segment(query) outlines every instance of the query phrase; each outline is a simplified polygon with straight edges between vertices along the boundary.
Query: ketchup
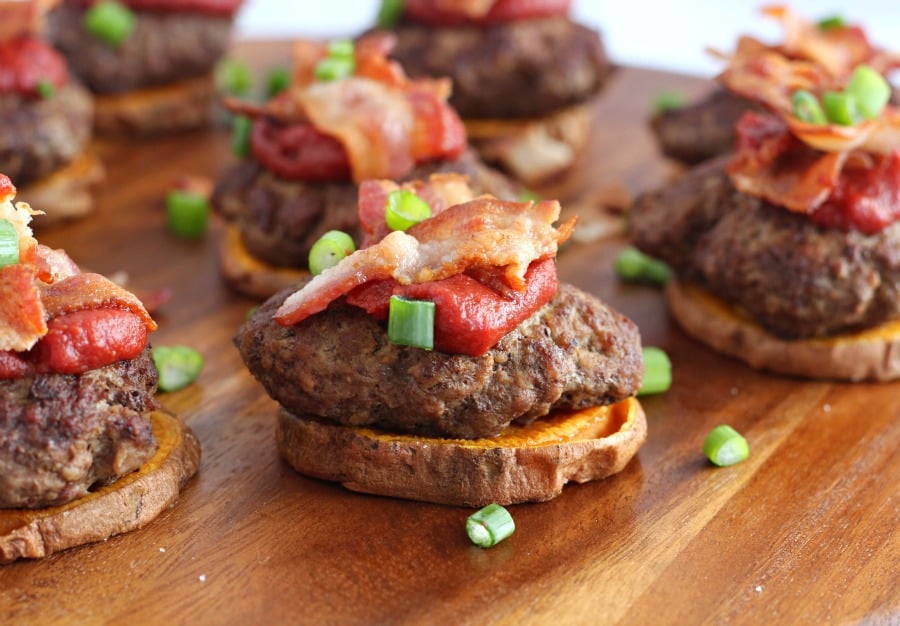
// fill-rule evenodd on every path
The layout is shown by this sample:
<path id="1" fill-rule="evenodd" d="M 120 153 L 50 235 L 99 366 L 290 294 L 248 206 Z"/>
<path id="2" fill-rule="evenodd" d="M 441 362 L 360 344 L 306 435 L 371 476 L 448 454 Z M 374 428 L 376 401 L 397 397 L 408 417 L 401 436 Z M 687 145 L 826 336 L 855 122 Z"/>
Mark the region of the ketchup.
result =
<path id="1" fill-rule="evenodd" d="M 467 16 L 463 9 L 452 8 L 448 2 L 443 6 L 433 0 L 406 0 L 404 14 L 413 21 L 440 26 L 457 26 L 467 24 L 489 25 L 509 22 L 519 20 L 568 15 L 572 0 L 497 0 L 484 16 L 477 17 Z"/>
<path id="2" fill-rule="evenodd" d="M 349 180 L 351 176 L 349 160 L 343 145 L 335 139 L 320 132 L 309 123 L 301 123 L 283 126 L 266 118 L 260 118 L 254 121 L 250 141 L 250 146 L 254 156 L 268 169 L 283 178 L 313 182 L 340 181 Z"/>
<path id="3" fill-rule="evenodd" d="M 28 97 L 39 97 L 41 84 L 48 84 L 58 89 L 66 84 L 68 77 L 67 67 L 64 57 L 48 44 L 38 38 L 27 35 L 14 40 L 0 43 L 0 94 L 16 93 Z"/>
<path id="4" fill-rule="evenodd" d="M 166 12 L 197 12 L 218 15 L 230 16 L 238 10 L 244 0 L 118 0 L 134 10 L 140 10 Z M 93 4 L 93 0 L 66 0 L 71 4 L 86 6 Z"/>

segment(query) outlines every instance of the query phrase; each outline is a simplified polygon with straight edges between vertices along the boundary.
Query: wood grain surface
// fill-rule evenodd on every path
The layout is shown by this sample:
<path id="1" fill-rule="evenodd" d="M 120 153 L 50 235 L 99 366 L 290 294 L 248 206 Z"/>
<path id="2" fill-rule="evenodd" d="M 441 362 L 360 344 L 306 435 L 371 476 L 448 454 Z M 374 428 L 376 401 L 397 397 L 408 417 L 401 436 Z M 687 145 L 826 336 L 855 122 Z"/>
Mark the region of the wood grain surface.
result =
<path id="1" fill-rule="evenodd" d="M 244 369 L 230 338 L 254 302 L 231 293 L 220 281 L 215 249 L 223 230 L 217 221 L 202 241 L 181 240 L 166 232 L 162 200 L 168 184 L 181 173 L 218 177 L 233 160 L 226 131 L 210 131 L 143 141 L 109 140 L 95 144 L 109 171 L 94 217 L 38 233 L 42 243 L 65 248 L 82 266 L 104 273 L 127 272 L 130 287 L 142 292 L 171 287 L 173 297 L 155 316 L 161 328 L 151 337 L 155 345 L 187 344 L 204 354 L 206 365 L 196 385 L 160 398 L 195 431 L 203 446 L 201 468 L 176 505 L 144 529 L 37 561 L 21 561 L 0 568 L 0 621 L 17 624 L 808 624 L 900 624 L 900 385 L 808 382 L 754 372 L 691 341 L 670 321 L 659 290 L 617 282 L 611 262 L 624 241 L 614 238 L 569 244 L 558 259 L 561 278 L 603 298 L 639 323 L 645 344 L 665 348 L 674 363 L 672 390 L 641 401 L 648 416 L 649 440 L 623 473 L 596 483 L 569 486 L 551 503 L 510 506 L 518 529 L 510 539 L 488 551 L 472 546 L 463 529 L 470 510 L 358 494 L 295 474 L 277 455 L 274 443 L 275 405 Z M 589 225 L 591 201 L 659 185 L 677 171 L 658 156 L 644 123 L 649 104 L 660 90 L 674 88 L 696 95 L 710 87 L 704 81 L 623 67 L 597 106 L 597 128 L 575 176 Z M 702 456 L 702 443 L 710 428 L 727 422 L 747 436 L 751 458 L 731 468 L 715 469 Z M 258 44 L 235 51 L 263 69 L 282 58 L 283 44 Z"/>

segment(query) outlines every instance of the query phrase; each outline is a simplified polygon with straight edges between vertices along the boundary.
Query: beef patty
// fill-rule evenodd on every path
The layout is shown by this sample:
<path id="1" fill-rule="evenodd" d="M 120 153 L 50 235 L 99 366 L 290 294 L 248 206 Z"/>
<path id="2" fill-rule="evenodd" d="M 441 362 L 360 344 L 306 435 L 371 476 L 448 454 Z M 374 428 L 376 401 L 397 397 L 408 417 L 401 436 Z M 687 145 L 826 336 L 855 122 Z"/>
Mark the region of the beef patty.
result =
<path id="1" fill-rule="evenodd" d="M 412 77 L 446 76 L 452 79 L 453 91 L 449 101 L 463 118 L 529 118 L 538 117 L 589 99 L 603 86 L 612 69 L 599 34 L 564 17 L 552 17 L 517 21 L 487 27 L 461 26 L 445 28 L 402 22 L 394 29 L 398 42 L 391 54 Z"/>
<path id="2" fill-rule="evenodd" d="M 567 409 L 614 403 L 635 394 L 643 376 L 643 366 L 639 334 L 633 322 L 577 288 L 562 284 L 554 298 L 481 357 L 444 353 L 390 344 L 384 324 L 341 299 L 331 304 L 327 310 L 291 327 L 281 327 L 271 316 L 293 289 L 287 289 L 269 299 L 242 325 L 234 339 L 246 366 L 275 400 L 292 413 L 348 425 L 371 425 L 394 431 L 425 435 L 464 438 L 495 436 L 509 423 L 526 424 L 556 409 Z"/>
<path id="3" fill-rule="evenodd" d="M 252 254 L 261 260 L 280 267 L 307 267 L 310 248 L 328 230 L 340 230 L 349 233 L 359 245 L 362 237 L 357 214 L 357 184 L 350 182 L 324 183 L 309 183 L 284 179 L 273 174 L 253 159 L 245 159 L 219 180 L 213 194 L 213 206 L 227 219 L 234 221 L 240 229 L 243 243 Z M 455 172 L 469 176 L 471 186 L 476 193 L 489 193 L 502 199 L 515 200 L 521 190 L 503 175 L 483 164 L 472 150 L 468 150 L 456 159 L 432 161 L 416 167 L 404 180 L 427 179 L 431 173 Z"/>
<path id="4" fill-rule="evenodd" d="M 113 94 L 169 83 L 181 79 L 204 75 L 212 70 L 229 45 L 232 26 L 232 17 L 185 12 L 158 12 L 133 10 L 137 18 L 134 30 L 120 46 L 112 47 L 93 36 L 81 26 L 86 7 L 62 3 L 49 13 L 47 21 L 47 37 L 67 58 L 70 68 L 93 92 Z"/>
<path id="5" fill-rule="evenodd" d="M 87 494 L 92 487 L 113 482 L 118 478 L 139 468 L 156 453 L 157 445 L 146 413 L 159 407 L 154 395 L 158 376 L 149 347 L 134 360 L 122 361 L 78 375 L 44 374 L 28 378 L 0 381 L 0 508 L 36 508 L 62 504 Z"/>
<path id="6" fill-rule="evenodd" d="M 3 129 L 0 133 L 0 170 L 11 178 L 17 186 L 22 186 L 46 176 L 70 162 L 82 153 L 90 137 L 93 111 L 91 96 L 87 90 L 70 79 L 67 84 L 48 97 L 36 99 L 12 93 L 0 95 L 0 119 Z"/>
<path id="7" fill-rule="evenodd" d="M 698 284 L 719 297 L 743 309 L 773 334 L 788 339 L 830 335 L 875 326 L 900 316 L 900 222 L 874 235 L 819 227 L 805 217 L 735 190 L 724 168 L 728 157 L 721 157 L 702 164 L 668 187 L 642 195 L 633 205 L 629 223 L 633 241 L 641 250 L 670 264 L 680 278 Z"/>

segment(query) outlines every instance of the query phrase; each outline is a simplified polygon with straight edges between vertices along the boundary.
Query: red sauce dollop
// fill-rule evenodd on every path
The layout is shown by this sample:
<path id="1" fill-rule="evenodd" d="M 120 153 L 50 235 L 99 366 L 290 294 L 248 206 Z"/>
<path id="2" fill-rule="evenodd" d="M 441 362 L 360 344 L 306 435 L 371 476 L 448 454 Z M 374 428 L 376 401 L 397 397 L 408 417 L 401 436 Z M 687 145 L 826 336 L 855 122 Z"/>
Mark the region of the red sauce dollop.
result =
<path id="1" fill-rule="evenodd" d="M 435 302 L 434 348 L 445 353 L 481 356 L 499 342 L 501 338 L 516 327 L 552 298 L 558 287 L 555 263 L 552 258 L 533 262 L 526 273 L 526 291 L 502 294 L 465 273 L 437 281 L 411 285 L 400 285 L 392 280 L 378 281 L 362 285 L 348 294 L 346 302 L 360 307 L 378 319 L 387 319 L 390 296 L 395 295 Z"/>
<path id="2" fill-rule="evenodd" d="M 123 360 L 132 359 L 138 356 L 147 345 L 147 328 L 143 319 L 130 311 L 118 309 L 96 309 L 71 312 L 48 321 L 48 333 L 38 341 L 30 351 L 23 353 L 0 351 L 0 380 L 45 373 L 78 374 Z"/>
<path id="3" fill-rule="evenodd" d="M 253 123 L 250 141 L 251 153 L 268 169 L 282 178 L 315 182 L 351 180 L 351 172 L 348 156 L 342 144 L 337 140 L 320 132 L 310 124 L 302 123 L 284 126 L 265 118 L 258 118 Z"/>
<path id="4" fill-rule="evenodd" d="M 568 15 L 572 0 L 498 0 L 494 6 L 481 18 L 472 18 L 460 12 L 436 7 L 434 0 L 406 0 L 404 14 L 413 21 L 440 26 L 456 26 L 466 24 L 477 24 L 484 25 L 504 23 L 517 20 L 556 16 Z"/>
<path id="5" fill-rule="evenodd" d="M 27 35 L 14 40 L 0 43 L 0 94 L 16 93 L 30 97 L 39 97 L 39 85 L 44 82 L 51 84 L 56 89 L 64 86 L 68 77 L 66 61 L 63 56 L 42 40 Z"/>

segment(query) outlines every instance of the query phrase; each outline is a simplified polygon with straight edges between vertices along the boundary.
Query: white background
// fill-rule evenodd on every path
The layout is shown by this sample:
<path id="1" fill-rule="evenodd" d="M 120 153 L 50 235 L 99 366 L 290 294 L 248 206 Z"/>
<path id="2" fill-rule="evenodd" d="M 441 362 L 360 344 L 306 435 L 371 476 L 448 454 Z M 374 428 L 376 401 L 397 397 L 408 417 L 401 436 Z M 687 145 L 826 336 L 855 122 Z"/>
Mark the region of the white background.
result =
<path id="1" fill-rule="evenodd" d="M 778 42 L 781 31 L 775 23 L 759 14 L 761 3 L 742 0 L 574 0 L 573 17 L 578 21 L 602 31 L 610 55 L 617 63 L 655 68 L 704 76 L 713 76 L 721 67 L 703 51 L 708 46 L 727 51 L 731 50 L 739 34 L 753 34 L 767 41 Z M 244 39 L 313 37 L 324 38 L 353 35 L 372 25 L 380 0 L 246 0 L 237 20 L 236 36 Z M 809 0 L 795 0 L 789 5 L 812 20 L 840 13 L 848 21 L 864 24 L 874 44 L 900 51 L 900 7 L 892 0 L 848 0 L 829 2 Z"/>

